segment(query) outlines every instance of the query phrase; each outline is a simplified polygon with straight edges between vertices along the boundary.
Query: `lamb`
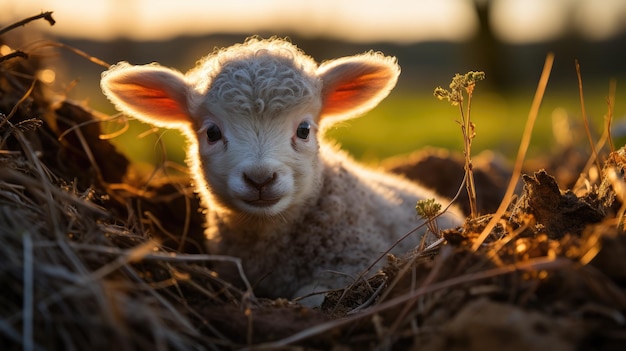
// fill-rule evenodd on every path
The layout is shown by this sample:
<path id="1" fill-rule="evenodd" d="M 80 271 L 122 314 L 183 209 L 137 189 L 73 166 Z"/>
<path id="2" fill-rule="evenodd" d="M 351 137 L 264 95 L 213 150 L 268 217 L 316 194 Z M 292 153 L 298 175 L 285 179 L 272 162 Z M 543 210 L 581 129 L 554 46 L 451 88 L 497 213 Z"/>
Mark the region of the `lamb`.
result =
<path id="1" fill-rule="evenodd" d="M 372 52 L 328 61 L 319 65 L 294 45 L 283 39 L 248 38 L 244 43 L 218 50 L 199 61 L 196 67 L 185 74 L 156 64 L 136 66 L 121 61 L 102 74 L 101 85 L 104 93 L 121 112 L 156 126 L 182 130 L 188 140 L 188 163 L 195 187 L 206 210 L 206 237 L 210 253 L 240 257 L 246 275 L 255 287 L 255 294 L 272 298 L 283 297 L 291 298 L 345 286 L 403 235 L 421 223 L 415 212 L 416 200 L 432 198 L 446 204 L 431 191 L 404 179 L 359 165 L 332 143 L 323 139 L 324 132 L 329 126 L 365 113 L 377 105 L 395 86 L 400 70 L 395 58 Z M 447 228 L 460 225 L 464 217 L 459 210 L 453 208 L 438 218 L 440 227 Z M 234 282 L 239 280 L 234 266 L 226 263 L 214 267 L 219 275 Z M 418 245 L 421 234 L 415 234 L 395 247 L 395 252 L 404 253 Z"/>

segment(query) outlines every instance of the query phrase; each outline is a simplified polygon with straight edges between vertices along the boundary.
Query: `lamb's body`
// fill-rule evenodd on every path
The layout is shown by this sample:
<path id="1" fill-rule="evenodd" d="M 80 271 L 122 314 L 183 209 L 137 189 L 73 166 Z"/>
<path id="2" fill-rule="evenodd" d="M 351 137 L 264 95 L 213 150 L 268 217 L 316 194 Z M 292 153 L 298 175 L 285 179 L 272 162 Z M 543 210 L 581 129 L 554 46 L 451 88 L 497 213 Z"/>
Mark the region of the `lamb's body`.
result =
<path id="1" fill-rule="evenodd" d="M 366 112 L 384 98 L 395 83 L 399 70 L 394 59 L 373 53 L 331 61 L 320 66 L 293 46 L 281 40 L 255 40 L 212 54 L 185 76 L 159 66 L 132 66 L 122 63 L 103 74 L 102 86 L 107 95 L 121 110 L 157 125 L 179 128 L 186 133 L 190 142 L 189 160 L 196 187 L 207 209 L 207 238 L 211 253 L 240 257 L 246 273 L 260 294 L 271 297 L 290 297 L 324 289 L 340 287 L 363 270 L 400 237 L 421 223 L 414 210 L 417 200 L 436 197 L 432 192 L 394 176 L 365 169 L 320 139 L 318 126 Z M 443 228 L 460 224 L 462 217 L 457 211 L 443 215 L 438 222 Z M 400 253 L 415 247 L 421 238 L 417 233 L 393 250 Z M 224 264 L 215 268 L 221 275 L 236 282 L 234 267 Z"/>
<path id="2" fill-rule="evenodd" d="M 347 285 L 403 235 L 424 221 L 419 220 L 414 208 L 418 199 L 437 198 L 432 192 L 398 177 L 365 169 L 340 152 L 336 152 L 333 147 L 327 147 L 320 153 L 323 172 L 321 190 L 307 201 L 294 216 L 294 221 L 287 223 L 278 220 L 255 227 L 251 222 L 239 222 L 233 225 L 224 224 L 219 219 L 219 213 L 213 213 L 207 233 L 211 251 L 242 258 L 245 273 L 256 287 L 256 292 L 264 296 L 302 296 L 315 290 L 322 291 Z M 402 254 L 416 247 L 427 228 L 423 228 L 400 243 L 392 252 Z M 238 273 L 233 265 L 225 263 L 219 270 L 231 281 L 237 281 Z M 439 223 L 446 228 L 458 224 L 461 216 L 445 214 Z"/>

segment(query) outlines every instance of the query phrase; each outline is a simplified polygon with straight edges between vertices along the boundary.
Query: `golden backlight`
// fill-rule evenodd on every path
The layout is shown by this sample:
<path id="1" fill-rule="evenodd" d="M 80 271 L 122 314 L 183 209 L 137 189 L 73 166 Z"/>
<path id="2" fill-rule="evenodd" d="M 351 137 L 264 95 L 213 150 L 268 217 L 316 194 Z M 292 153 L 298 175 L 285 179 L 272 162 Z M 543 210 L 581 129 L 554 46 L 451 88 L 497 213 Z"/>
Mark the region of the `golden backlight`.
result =
<path id="1" fill-rule="evenodd" d="M 329 0 L 307 1 L 273 0 L 250 1 L 246 0 L 213 1 L 195 0 L 160 1 L 142 0 L 104 0 L 94 1 L 72 0 L 30 0 L 26 1 L 0 0 L 0 24 L 6 24 L 43 11 L 53 11 L 57 24 L 52 30 L 41 23 L 32 25 L 51 30 L 57 35 L 96 39 L 111 39 L 117 37 L 126 37 L 141 40 L 158 40 L 185 34 L 232 33 L 292 33 L 309 36 L 324 36 L 357 41 L 417 42 L 422 41 L 462 41 L 470 38 L 477 32 L 478 22 L 475 3 L 484 3 L 484 0 L 385 0 Z M 575 31 L 592 40 L 606 39 L 624 29 L 624 17 L 626 13 L 626 1 L 618 0 L 495 0 L 489 2 L 491 9 L 490 24 L 500 39 L 514 43 L 534 42 L 553 39 L 569 31 Z"/>

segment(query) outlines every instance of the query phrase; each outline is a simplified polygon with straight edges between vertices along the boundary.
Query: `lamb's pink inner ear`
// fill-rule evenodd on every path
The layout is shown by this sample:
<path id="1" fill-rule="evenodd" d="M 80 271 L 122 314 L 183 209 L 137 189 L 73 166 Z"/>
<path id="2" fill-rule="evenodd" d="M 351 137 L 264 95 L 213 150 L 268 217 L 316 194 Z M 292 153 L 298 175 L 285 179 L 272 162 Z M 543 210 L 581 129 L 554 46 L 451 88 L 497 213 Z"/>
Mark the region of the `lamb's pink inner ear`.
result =
<path id="1" fill-rule="evenodd" d="M 185 118 L 186 104 L 181 95 L 174 98 L 170 95 L 177 93 L 173 92 L 166 93 L 165 90 L 133 84 L 117 84 L 118 94 L 122 92 L 126 97 L 126 102 L 134 106 L 139 110 L 145 113 L 151 114 L 158 111 L 158 118 L 166 119 L 168 120 L 172 119 L 176 120 Z"/>
<path id="2" fill-rule="evenodd" d="M 358 57 L 350 62 L 350 58 L 339 60 L 335 63 L 331 63 L 329 68 L 322 67 L 321 77 L 324 85 L 323 92 L 323 101 L 322 116 L 328 116 L 336 118 L 349 118 L 366 112 L 375 106 L 386 96 L 396 83 L 399 70 L 395 63 L 388 60 L 378 62 L 374 60 L 370 60 L 366 57 Z"/>
<path id="3" fill-rule="evenodd" d="M 324 102 L 324 113 L 332 115 L 336 114 L 340 114 L 356 106 L 359 106 L 367 102 L 379 92 L 381 88 L 384 88 L 388 82 L 388 76 L 382 72 L 377 71 L 351 77 L 343 77 L 345 80 L 338 81 L 334 87 L 329 87 L 328 93 Z"/>
<path id="4" fill-rule="evenodd" d="M 121 69 L 114 69 L 103 76 L 102 86 L 105 93 L 118 109 L 138 119 L 154 124 L 167 127 L 178 127 L 191 123 L 187 102 L 188 87 L 181 74 L 164 68 L 127 66 Z"/>

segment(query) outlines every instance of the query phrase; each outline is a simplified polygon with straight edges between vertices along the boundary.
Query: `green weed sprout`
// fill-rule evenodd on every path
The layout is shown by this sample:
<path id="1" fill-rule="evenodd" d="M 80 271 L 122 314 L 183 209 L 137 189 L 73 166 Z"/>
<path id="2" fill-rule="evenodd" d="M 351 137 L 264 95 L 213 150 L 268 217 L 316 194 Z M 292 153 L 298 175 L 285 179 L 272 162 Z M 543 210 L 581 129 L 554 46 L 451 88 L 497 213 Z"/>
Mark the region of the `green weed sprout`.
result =
<path id="1" fill-rule="evenodd" d="M 434 91 L 434 96 L 441 100 L 447 100 L 454 106 L 459 106 L 461 121 L 456 122 L 460 124 L 464 141 L 465 171 L 466 175 L 465 179 L 465 183 L 468 195 L 470 208 L 470 218 L 476 218 L 477 214 L 476 203 L 476 195 L 473 176 L 471 157 L 471 149 L 472 141 L 475 136 L 475 126 L 471 121 L 470 116 L 472 95 L 477 82 L 486 78 L 484 72 L 478 71 L 470 71 L 464 75 L 456 74 L 453 78 L 449 86 L 450 90 L 438 87 Z M 467 94 L 467 108 L 464 112 L 464 106 L 465 94 Z"/>
<path id="2" fill-rule="evenodd" d="M 430 231 L 435 235 L 439 236 L 439 230 L 435 217 L 440 213 L 442 206 L 433 198 L 429 199 L 419 200 L 416 205 L 416 211 L 419 216 L 427 221 L 427 225 Z"/>

